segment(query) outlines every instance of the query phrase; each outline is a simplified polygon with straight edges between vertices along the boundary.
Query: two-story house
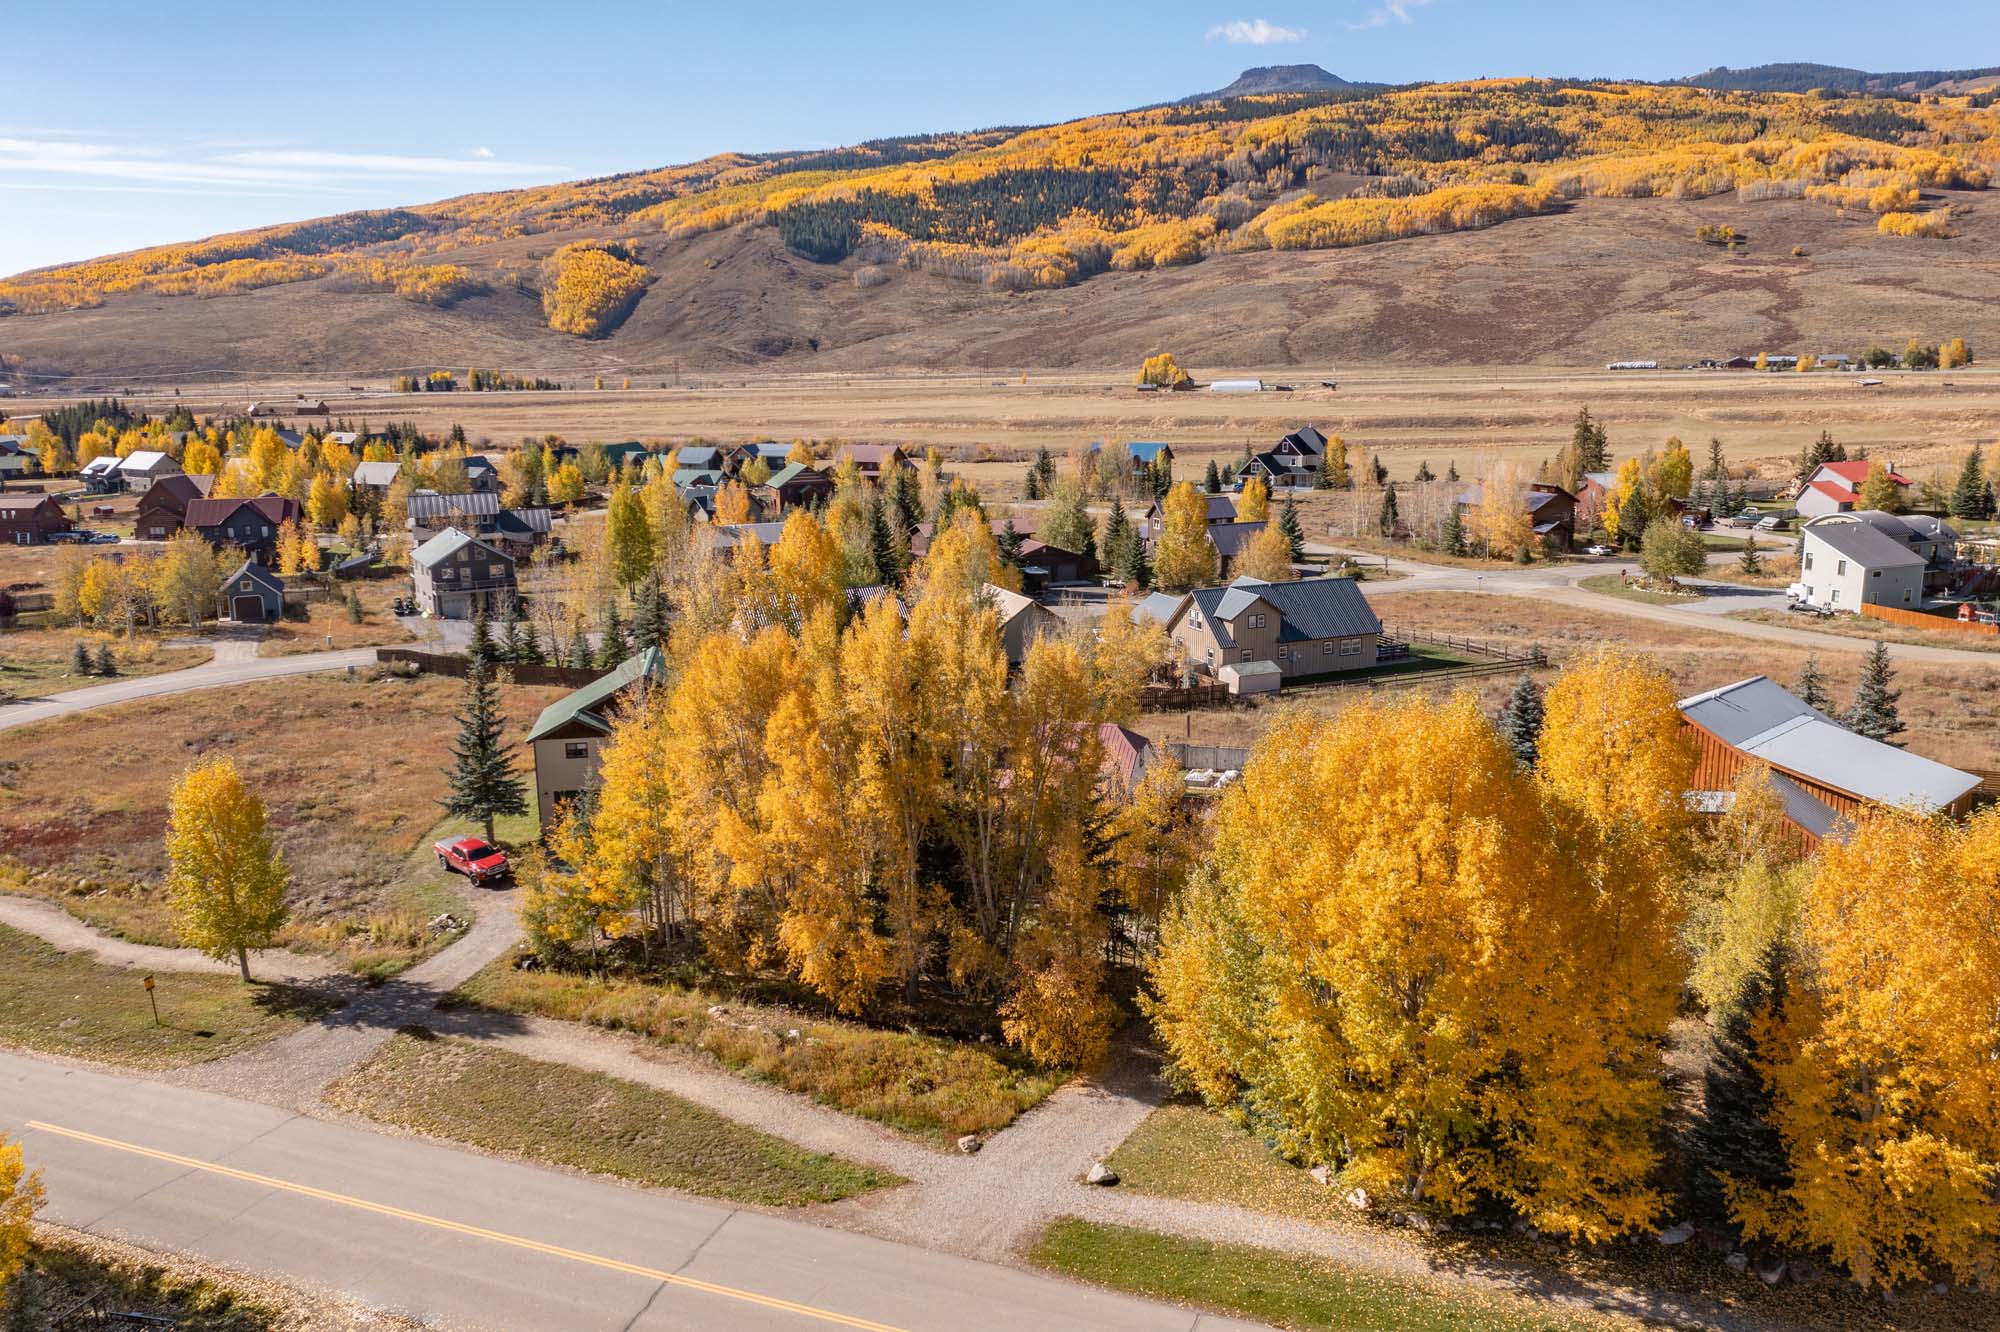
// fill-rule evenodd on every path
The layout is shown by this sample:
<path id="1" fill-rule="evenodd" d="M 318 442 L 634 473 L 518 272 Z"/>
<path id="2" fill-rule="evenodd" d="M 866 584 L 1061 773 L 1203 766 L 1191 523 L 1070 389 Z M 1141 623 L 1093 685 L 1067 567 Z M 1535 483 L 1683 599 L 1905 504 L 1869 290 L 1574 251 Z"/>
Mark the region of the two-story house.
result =
<path id="1" fill-rule="evenodd" d="M 1281 681 L 1361 670 L 1376 664 L 1381 623 L 1352 578 L 1320 578 L 1273 584 L 1241 577 L 1226 586 L 1197 589 L 1184 594 L 1157 593 L 1140 603 L 1138 612 L 1161 623 L 1180 658 L 1200 672 L 1222 679 L 1247 675 L 1246 666 L 1276 667 Z"/>
<path id="2" fill-rule="evenodd" d="M 183 524 L 197 531 L 213 546 L 233 548 L 267 566 L 272 564 L 278 530 L 285 522 L 299 522 L 302 517 L 302 506 L 291 498 L 268 493 L 261 496 L 245 498 L 204 498 L 187 501 Z"/>
<path id="3" fill-rule="evenodd" d="M 443 619 L 470 619 L 482 610 L 501 611 L 512 604 L 517 593 L 515 559 L 493 545 L 454 528 L 448 528 L 412 551 L 411 565 L 414 594 L 421 613 Z"/>
<path id="4" fill-rule="evenodd" d="M 207 474 L 194 475 L 182 473 L 163 477 L 153 483 L 140 498 L 135 515 L 135 538 L 141 540 L 168 540 L 186 525 L 187 509 L 191 502 L 208 496 L 215 478 Z"/>
<path id="5" fill-rule="evenodd" d="M 1867 459 L 1822 463 L 1803 483 L 1794 505 L 1801 517 L 1809 518 L 1852 511 L 1859 505 L 1861 490 L 1866 481 L 1871 464 Z M 1900 493 L 1906 494 L 1913 483 L 1909 478 L 1896 472 L 1893 463 L 1884 463 L 1890 479 Z"/>
<path id="6" fill-rule="evenodd" d="M 597 790 L 600 749 L 611 732 L 616 707 L 626 696 L 666 680 L 665 661 L 658 647 L 649 647 L 601 678 L 544 708 L 527 737 L 534 765 L 538 812 L 544 832 L 553 825 L 559 806 Z"/>
<path id="7" fill-rule="evenodd" d="M 1922 516 L 1902 517 L 1873 509 L 1825 515 L 1810 520 L 1800 529 L 1801 565 L 1799 579 L 1806 602 L 1836 610 L 1859 612 L 1862 606 L 1872 604 L 1913 610 L 1921 607 L 1927 594 L 1944 588 L 1956 573 L 1957 532 L 1934 517 Z"/>

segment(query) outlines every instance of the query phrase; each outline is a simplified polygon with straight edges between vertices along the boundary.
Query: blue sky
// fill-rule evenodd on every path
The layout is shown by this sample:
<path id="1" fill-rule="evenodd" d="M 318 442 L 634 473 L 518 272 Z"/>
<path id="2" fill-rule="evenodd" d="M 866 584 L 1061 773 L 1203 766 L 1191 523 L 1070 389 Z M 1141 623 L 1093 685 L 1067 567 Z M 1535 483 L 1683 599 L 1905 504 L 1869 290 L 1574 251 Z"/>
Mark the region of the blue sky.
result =
<path id="1" fill-rule="evenodd" d="M 1825 0 L 1813 7 L 1740 5 L 1709 22 L 1681 6 L 1611 6 L 1574 0 L 1343 0 L 1087 5 L 1029 0 L 979 7 L 868 0 L 726 4 L 358 2 L 330 5 L 15 0 L 5 15 L 8 79 L 0 110 L 0 273 L 277 221 L 676 163 L 721 151 L 832 146 L 895 133 L 1041 122 L 1153 102 L 1220 86 L 1250 64 L 1314 62 L 1348 78 L 1396 82 L 1521 74 L 1669 78 L 1715 66 L 1802 59 L 1876 70 L 2000 65 L 2000 7 L 1958 6 L 1947 24 L 1886 22 L 1880 4 Z"/>

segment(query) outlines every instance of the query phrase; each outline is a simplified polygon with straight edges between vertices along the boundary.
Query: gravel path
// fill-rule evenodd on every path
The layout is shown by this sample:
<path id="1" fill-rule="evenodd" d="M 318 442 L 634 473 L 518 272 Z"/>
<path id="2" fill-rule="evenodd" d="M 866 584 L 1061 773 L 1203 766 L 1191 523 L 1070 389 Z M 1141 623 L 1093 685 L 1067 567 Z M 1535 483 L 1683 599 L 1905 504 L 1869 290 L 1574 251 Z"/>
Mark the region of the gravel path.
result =
<path id="1" fill-rule="evenodd" d="M 875 1122 L 828 1108 L 807 1097 L 727 1071 L 705 1055 L 574 1022 L 468 1010 L 432 1013 L 425 1024 L 441 1034 L 469 1039 L 530 1058 L 603 1073 L 677 1095 L 741 1123 L 814 1150 L 886 1168 L 910 1180 L 928 1184 L 946 1180 L 961 1162 Z"/>
<path id="2" fill-rule="evenodd" d="M 170 1075 L 172 1082 L 310 1113 L 327 1085 L 369 1057 L 381 1044 L 407 1024 L 430 1023 L 437 1002 L 488 963 L 512 950 L 521 936 L 517 919 L 520 889 L 503 891 L 482 890 L 467 899 L 478 913 L 475 924 L 462 938 L 390 981 L 370 987 L 357 980 L 347 983 L 349 1002 L 320 1022 L 231 1058 L 194 1066 Z"/>
<path id="3" fill-rule="evenodd" d="M 372 665 L 376 659 L 374 647 L 272 658 L 255 657 L 255 641 L 226 639 L 215 644 L 218 653 L 209 663 L 179 671 L 127 679 L 35 699 L 24 699 L 0 705 L 0 730 L 132 700 L 244 683 L 248 681 Z"/>
<path id="4" fill-rule="evenodd" d="M 0 894 L 0 924 L 37 937 L 66 952 L 88 952 L 109 965 L 159 972 L 194 972 L 234 976 L 239 973 L 235 961 L 217 961 L 196 950 L 138 944 L 107 935 L 52 903 L 41 899 Z M 334 959 L 297 954 L 279 948 L 252 952 L 251 973 L 259 980 L 292 981 L 315 980 L 342 974 L 345 969 Z"/>

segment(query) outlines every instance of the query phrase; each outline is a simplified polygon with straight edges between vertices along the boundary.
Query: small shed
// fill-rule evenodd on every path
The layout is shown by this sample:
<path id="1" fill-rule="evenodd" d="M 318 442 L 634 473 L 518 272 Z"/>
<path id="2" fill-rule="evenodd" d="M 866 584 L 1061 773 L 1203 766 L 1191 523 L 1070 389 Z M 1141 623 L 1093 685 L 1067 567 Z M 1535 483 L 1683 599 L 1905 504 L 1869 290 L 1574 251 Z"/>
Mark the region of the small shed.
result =
<path id="1" fill-rule="evenodd" d="M 1249 661 L 1223 665 L 1218 672 L 1218 680 L 1227 687 L 1232 695 L 1245 696 L 1279 692 L 1282 686 L 1284 672 L 1276 663 L 1268 661 Z"/>
<path id="2" fill-rule="evenodd" d="M 240 623 L 268 623 L 282 618 L 284 589 L 280 578 L 253 560 L 245 560 L 221 585 L 219 592 L 219 612 L 222 618 Z"/>

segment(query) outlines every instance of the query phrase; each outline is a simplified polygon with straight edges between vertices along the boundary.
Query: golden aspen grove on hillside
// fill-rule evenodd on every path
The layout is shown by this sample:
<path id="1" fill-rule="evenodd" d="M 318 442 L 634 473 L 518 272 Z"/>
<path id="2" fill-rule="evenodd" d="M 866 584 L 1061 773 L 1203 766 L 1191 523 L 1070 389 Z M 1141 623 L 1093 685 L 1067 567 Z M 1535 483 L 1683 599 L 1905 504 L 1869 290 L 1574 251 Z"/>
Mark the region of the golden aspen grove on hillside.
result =
<path id="1" fill-rule="evenodd" d="M 1697 199 L 1739 191 L 1745 200 L 1804 197 L 1879 214 L 1886 236 L 1949 236 L 1948 206 L 1924 208 L 1923 191 L 1986 189 L 2000 160 L 2000 111 L 1978 98 L 1728 92 L 1637 83 L 1498 79 L 1387 90 L 1256 96 L 1146 108 L 1023 130 L 913 136 L 822 152 L 723 155 L 679 167 L 294 223 L 46 269 L 0 282 L 0 313 L 31 314 L 91 305 L 125 292 L 210 296 L 342 274 L 421 302 L 444 303 L 486 279 L 540 284 L 553 328 L 586 336 L 599 333 L 647 282 L 644 267 L 618 245 L 678 240 L 730 227 L 771 225 L 794 251 L 827 263 L 856 254 L 1008 287 L 1062 287 L 1104 271 L 1190 264 L 1214 252 L 1330 248 L 1495 225 L 1582 197 Z M 537 233 L 572 237 L 536 270 L 474 262 L 481 246 Z"/>

